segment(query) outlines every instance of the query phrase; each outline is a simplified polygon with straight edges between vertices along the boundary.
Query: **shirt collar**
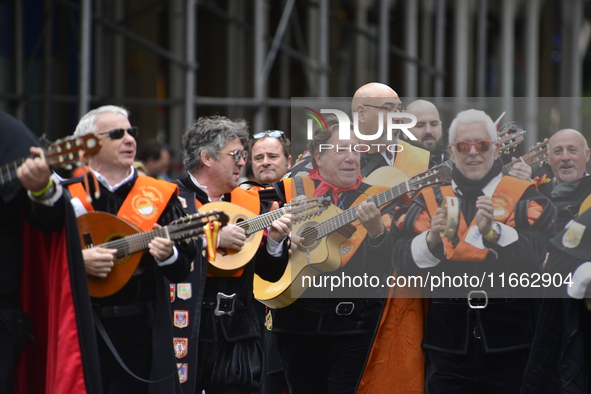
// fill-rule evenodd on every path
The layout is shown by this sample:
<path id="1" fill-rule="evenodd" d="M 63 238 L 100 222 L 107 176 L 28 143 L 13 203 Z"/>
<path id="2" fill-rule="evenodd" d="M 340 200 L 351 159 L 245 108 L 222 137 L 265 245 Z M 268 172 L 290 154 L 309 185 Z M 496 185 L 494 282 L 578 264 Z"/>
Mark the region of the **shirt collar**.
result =
<path id="1" fill-rule="evenodd" d="M 91 168 L 91 170 L 99 182 L 106 188 L 111 192 L 114 192 L 122 186 L 132 180 L 135 174 L 135 169 L 131 166 L 131 171 L 129 175 L 120 182 L 115 185 L 111 186 L 107 180 L 103 175 L 96 171 Z"/>

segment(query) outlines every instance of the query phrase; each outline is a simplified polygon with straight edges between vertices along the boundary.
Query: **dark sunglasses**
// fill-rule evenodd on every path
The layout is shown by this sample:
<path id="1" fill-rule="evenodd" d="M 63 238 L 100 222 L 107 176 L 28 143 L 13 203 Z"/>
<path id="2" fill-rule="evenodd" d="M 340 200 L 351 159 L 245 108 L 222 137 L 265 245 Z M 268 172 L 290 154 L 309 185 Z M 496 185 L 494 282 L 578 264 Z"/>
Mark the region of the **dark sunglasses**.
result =
<path id="1" fill-rule="evenodd" d="M 217 151 L 218 153 L 222 153 L 227 154 L 233 156 L 235 163 L 239 163 L 239 162 L 241 158 L 245 160 L 245 162 L 248 158 L 248 151 L 238 149 L 234 151 Z"/>
<path id="2" fill-rule="evenodd" d="M 285 139 L 285 136 L 283 131 L 277 130 L 268 130 L 266 131 L 257 133 L 253 135 L 253 139 L 256 140 L 266 137 L 268 137 L 280 139 Z"/>
<path id="3" fill-rule="evenodd" d="M 474 146 L 477 152 L 482 153 L 487 152 L 490 148 L 494 142 L 487 140 L 479 140 L 474 142 L 462 141 L 457 142 L 453 144 L 459 153 L 468 153 L 471 149 L 472 146 Z"/>
<path id="4" fill-rule="evenodd" d="M 136 138 L 139 133 L 139 128 L 134 126 L 128 129 L 119 128 L 108 131 L 109 132 L 98 133 L 98 135 L 102 135 L 109 134 L 110 139 L 115 140 L 123 138 L 123 137 L 126 131 L 131 137 Z"/>

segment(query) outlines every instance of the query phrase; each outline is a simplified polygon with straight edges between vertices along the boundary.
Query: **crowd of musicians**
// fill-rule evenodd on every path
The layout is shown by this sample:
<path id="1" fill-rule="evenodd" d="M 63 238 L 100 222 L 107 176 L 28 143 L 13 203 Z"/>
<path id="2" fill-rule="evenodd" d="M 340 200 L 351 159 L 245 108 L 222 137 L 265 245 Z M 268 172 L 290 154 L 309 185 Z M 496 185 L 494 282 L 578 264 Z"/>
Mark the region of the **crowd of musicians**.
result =
<path id="1" fill-rule="evenodd" d="M 504 147 L 516 143 L 485 111 L 463 108 L 445 129 L 434 103 L 419 99 L 404 107 L 396 92 L 384 84 L 370 83 L 357 89 L 350 105 L 358 123 L 349 140 L 341 138 L 339 119 L 329 117 L 315 129 L 307 151 L 293 164 L 290 142 L 282 130 L 250 130 L 247 122 L 218 115 L 200 117 L 182 134 L 183 174 L 176 180 L 158 179 L 159 146 L 146 148 L 144 166 L 137 166 L 138 132 L 125 108 L 109 105 L 93 109 L 81 118 L 67 146 L 81 162 L 80 176 L 61 178 L 51 170 L 50 153 L 25 126 L 7 114 L 0 113 L 0 241 L 2 272 L 0 279 L 0 393 L 261 393 L 265 394 L 386 393 L 588 393 L 591 334 L 586 289 L 591 279 L 590 193 L 591 185 L 586 169 L 590 153 L 585 137 L 574 129 L 561 129 L 520 160 L 502 158 Z M 420 278 L 446 276 L 492 278 L 467 286 L 415 287 L 355 286 L 335 291 L 327 286 L 303 286 L 329 277 Z M 409 134 L 396 128 L 390 141 L 385 133 L 359 153 L 360 135 L 372 136 L 388 127 L 388 113 L 411 113 L 417 119 Z M 502 286 L 494 278 L 511 276 L 561 278 L 545 287 L 528 282 Z M 532 158 L 547 160 L 553 173 L 532 179 Z M 241 185 L 246 169 L 253 177 Z M 396 143 L 397 149 L 378 149 Z"/>

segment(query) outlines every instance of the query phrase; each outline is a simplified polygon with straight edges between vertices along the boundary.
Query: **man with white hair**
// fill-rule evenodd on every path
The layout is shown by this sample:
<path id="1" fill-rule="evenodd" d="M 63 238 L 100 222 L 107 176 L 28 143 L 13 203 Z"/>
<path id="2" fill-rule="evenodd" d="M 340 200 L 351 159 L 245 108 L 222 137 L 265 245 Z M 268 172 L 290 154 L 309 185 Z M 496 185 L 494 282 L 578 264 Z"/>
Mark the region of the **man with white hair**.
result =
<path id="1" fill-rule="evenodd" d="M 547 237 L 551 234 L 555 211 L 554 206 L 536 190 L 534 183 L 503 175 L 496 129 L 491 118 L 482 111 L 469 110 L 459 113 L 451 124 L 448 151 L 453 162 L 452 185 L 433 186 L 423 189 L 393 231 L 401 234 L 394 248 L 393 260 L 399 274 L 404 275 L 428 274 L 432 276 L 469 277 L 482 277 L 483 273 L 497 276 L 514 272 L 539 272 L 546 253 Z M 456 287 L 451 284 L 433 289 L 422 344 L 425 351 L 426 377 L 426 391 L 430 393 L 457 392 L 519 392 L 533 339 L 537 300 L 528 298 L 527 289 L 512 288 L 510 293 L 497 283 L 483 281 L 474 287 L 472 283 Z M 448 211 L 439 204 L 448 197 L 457 197 L 459 208 L 457 231 L 451 235 L 448 231 Z"/>
<path id="2" fill-rule="evenodd" d="M 103 297 L 92 297 L 91 301 L 97 318 L 97 328 L 101 336 L 98 343 L 103 389 L 105 393 L 127 393 L 132 392 L 181 393 L 172 343 L 172 324 L 168 283 L 165 278 L 173 282 L 182 281 L 189 273 L 192 258 L 199 255 L 197 243 L 191 242 L 175 246 L 173 241 L 159 236 L 151 240 L 131 278 L 116 293 Z M 95 133 L 102 143 L 102 150 L 91 157 L 90 172 L 97 182 L 88 182 L 87 190 L 80 178 L 74 179 L 67 184 L 77 216 L 94 211 L 111 213 L 145 231 L 163 226 L 185 215 L 177 196 L 177 185 L 145 176 L 139 177 L 133 166 L 136 150 L 138 129 L 130 125 L 127 109 L 115 106 L 104 106 L 91 111 L 82 117 L 75 131 L 74 136 Z M 84 263 L 89 278 L 107 278 L 113 268 L 116 249 L 95 247 L 83 250 Z M 87 195 L 93 198 L 91 202 L 86 199 Z"/>

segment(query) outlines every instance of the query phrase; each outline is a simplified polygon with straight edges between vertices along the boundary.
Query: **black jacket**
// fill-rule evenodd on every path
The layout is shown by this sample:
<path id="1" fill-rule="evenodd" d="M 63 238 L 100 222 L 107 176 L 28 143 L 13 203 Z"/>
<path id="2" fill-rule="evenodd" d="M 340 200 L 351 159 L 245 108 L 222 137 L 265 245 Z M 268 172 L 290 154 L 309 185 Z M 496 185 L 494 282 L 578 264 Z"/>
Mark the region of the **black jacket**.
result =
<path id="1" fill-rule="evenodd" d="M 546 203 L 546 214 L 551 216 L 542 226 L 535 222 L 531 225 L 525 220 L 517 220 L 516 230 L 520 239 L 504 248 L 484 241 L 484 246 L 495 251 L 489 253 L 482 263 L 450 261 L 446 259 L 442 244 L 438 245 L 432 253 L 440 260 L 439 264 L 429 269 L 419 268 L 413 259 L 411 244 L 416 235 L 414 227 L 414 220 L 420 212 L 427 208 L 422 196 L 415 198 L 404 221 L 403 229 L 395 245 L 393 257 L 397 272 L 401 275 L 427 275 L 443 277 L 444 274 L 451 276 L 476 276 L 480 278 L 485 275 L 484 286 L 475 286 L 459 289 L 452 285 L 447 287 L 447 291 L 439 290 L 433 291 L 426 326 L 422 347 L 457 354 L 466 354 L 470 336 L 479 330 L 486 351 L 497 352 L 529 347 L 532 341 L 537 314 L 538 301 L 534 299 L 520 298 L 519 289 L 507 288 L 508 275 L 513 272 L 539 273 L 546 254 L 547 237 L 552 234 L 553 227 L 548 227 L 555 215 L 554 206 L 533 188 L 528 188 L 520 200 L 525 202 L 535 200 Z M 485 289 L 489 295 L 489 306 L 484 309 L 471 309 L 467 303 L 468 291 L 475 287 Z M 499 274 L 505 273 L 505 288 L 501 288 Z M 491 287 L 488 275 L 492 275 L 495 281 Z M 394 233 L 400 232 L 394 227 Z"/>
<path id="2" fill-rule="evenodd" d="M 260 324 L 254 310 L 253 280 L 255 272 L 264 279 L 268 281 L 277 281 L 282 275 L 288 262 L 288 249 L 287 240 L 283 247 L 283 254 L 279 257 L 270 256 L 266 247 L 266 243 L 261 246 L 253 259 L 244 266 L 244 271 L 240 277 L 210 277 L 200 276 L 205 280 L 193 285 L 194 293 L 201 292 L 205 307 L 201 311 L 201 318 L 199 336 L 199 341 L 212 342 L 219 340 L 234 341 L 246 338 L 258 338 L 260 334 Z M 190 178 L 186 177 L 178 181 L 180 196 L 186 200 L 188 213 L 196 212 L 195 199 L 199 200 L 203 204 L 209 203 L 208 196 L 192 182 Z M 213 307 L 208 306 L 215 301 L 218 291 L 228 295 L 236 293 L 239 305 L 234 315 L 215 316 Z M 218 323 L 225 338 L 218 338 L 216 326 Z M 205 259 L 200 268 L 205 275 L 207 271 L 207 263 Z M 262 203 L 261 208 L 261 213 L 266 212 L 271 205 Z M 224 201 L 230 202 L 230 194 L 224 195 Z"/>
<path id="3" fill-rule="evenodd" d="M 384 293 L 377 292 L 373 294 L 374 298 L 359 298 L 367 297 L 368 287 L 364 288 L 362 293 L 357 293 L 355 289 L 347 290 L 348 295 L 337 298 L 329 293 L 329 288 L 324 288 L 307 289 L 308 293 L 314 291 L 313 296 L 323 298 L 310 298 L 310 294 L 297 300 L 289 306 L 275 310 L 273 317 L 273 333 L 287 332 L 308 335 L 324 334 L 329 335 L 337 335 L 373 332 L 376 328 L 382 309 Z M 328 276 L 337 276 L 362 277 L 364 274 L 378 276 L 383 284 L 386 277 L 392 273 L 392 266 L 388 256 L 392 248 L 392 240 L 387 233 L 380 238 L 380 243 L 373 247 L 369 242 L 369 236 L 365 238 L 357 251 L 346 265 L 333 272 L 318 275 L 318 279 Z M 362 183 L 358 189 L 342 193 L 342 209 L 348 209 L 355 200 L 367 189 L 368 185 Z M 356 306 L 352 313 L 347 316 L 337 315 L 334 311 L 339 302 L 354 302 Z M 319 312 L 317 308 L 318 304 L 329 309 L 329 313 Z M 395 207 L 393 203 L 384 213 Z"/>

